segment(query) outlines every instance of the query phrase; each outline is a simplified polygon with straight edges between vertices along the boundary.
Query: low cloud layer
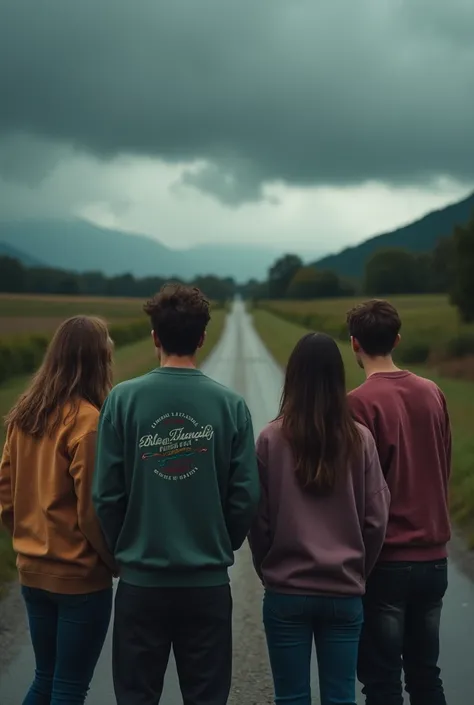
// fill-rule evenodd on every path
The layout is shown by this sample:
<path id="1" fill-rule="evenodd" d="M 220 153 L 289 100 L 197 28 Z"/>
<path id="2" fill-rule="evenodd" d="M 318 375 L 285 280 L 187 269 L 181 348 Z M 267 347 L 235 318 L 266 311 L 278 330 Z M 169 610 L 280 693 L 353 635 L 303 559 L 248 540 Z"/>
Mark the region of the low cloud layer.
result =
<path id="1" fill-rule="evenodd" d="M 396 186 L 426 184 L 442 175 L 469 184 L 474 178 L 474 3 L 470 0 L 297 0 L 159 0 L 40 0 L 0 0 L 0 144 L 10 146 L 10 154 L 2 148 L 0 169 L 11 178 L 39 179 L 70 149 L 87 152 L 106 160 L 125 154 L 151 156 L 170 162 L 199 163 L 181 176 L 182 184 L 213 194 L 222 203 L 233 206 L 266 198 L 265 184 L 273 182 L 295 185 L 352 185 L 374 180 Z M 52 149 L 24 151 L 25 135 L 34 137 Z"/>

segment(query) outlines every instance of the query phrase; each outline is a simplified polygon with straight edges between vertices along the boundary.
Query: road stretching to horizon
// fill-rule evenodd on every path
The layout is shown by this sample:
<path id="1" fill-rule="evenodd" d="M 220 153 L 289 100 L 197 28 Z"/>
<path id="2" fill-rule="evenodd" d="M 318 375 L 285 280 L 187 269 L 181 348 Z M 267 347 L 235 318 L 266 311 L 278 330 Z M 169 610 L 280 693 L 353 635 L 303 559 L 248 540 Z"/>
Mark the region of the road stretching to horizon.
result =
<path id="1" fill-rule="evenodd" d="M 223 384 L 234 389 L 245 397 L 252 414 L 256 434 L 276 415 L 282 384 L 282 372 L 271 357 L 255 332 L 250 318 L 241 302 L 236 302 L 230 314 L 221 340 L 203 367 L 204 372 Z M 238 553 L 235 565 L 231 572 L 234 601 L 234 677 L 230 705 L 269 705 L 273 702 L 271 682 L 261 620 L 261 606 L 262 590 L 255 576 L 247 547 Z M 449 588 L 443 612 L 441 665 L 449 705 L 472 705 L 474 684 L 473 648 L 474 640 L 474 584 L 460 568 L 462 552 L 456 544 L 456 553 L 460 558 L 450 562 Z M 33 676 L 34 660 L 25 623 L 24 612 L 16 586 L 0 605 L 0 705 L 20 705 Z M 96 671 L 87 703 L 91 705 L 115 705 L 111 673 L 111 642 L 110 632 Z M 171 659 L 161 705 L 182 705 L 174 664 Z M 316 669 L 314 664 L 313 703 L 319 703 Z"/>

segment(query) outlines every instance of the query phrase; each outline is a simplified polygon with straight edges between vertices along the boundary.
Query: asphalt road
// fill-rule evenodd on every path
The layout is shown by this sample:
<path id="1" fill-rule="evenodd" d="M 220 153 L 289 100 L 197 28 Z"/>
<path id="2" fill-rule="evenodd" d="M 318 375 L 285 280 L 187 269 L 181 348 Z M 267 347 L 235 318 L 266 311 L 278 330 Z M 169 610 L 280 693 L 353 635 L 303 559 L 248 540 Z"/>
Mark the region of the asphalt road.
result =
<path id="1" fill-rule="evenodd" d="M 259 340 L 242 305 L 238 301 L 228 320 L 222 340 L 206 363 L 204 371 L 222 383 L 235 389 L 244 395 L 252 413 L 256 434 L 276 414 L 282 383 L 282 373 Z M 239 552 L 232 574 L 234 601 L 234 682 L 230 705 L 269 705 L 273 702 L 266 650 L 261 625 L 261 589 L 252 569 L 248 551 L 245 547 Z M 441 662 L 449 705 L 471 705 L 473 701 L 474 683 L 473 651 L 474 637 L 474 585 L 464 571 L 464 563 L 469 569 L 469 562 L 464 560 L 461 548 L 456 541 L 455 552 L 459 558 L 450 562 L 450 585 L 443 613 Z M 18 593 L 15 588 L 0 607 L 0 705 L 20 705 L 33 673 L 33 659 Z M 111 677 L 111 646 L 109 637 L 97 667 L 87 705 L 115 705 Z M 165 691 L 161 702 L 165 705 L 182 705 L 173 661 L 168 668 Z M 313 670 L 314 702 L 319 704 L 316 669 Z"/>

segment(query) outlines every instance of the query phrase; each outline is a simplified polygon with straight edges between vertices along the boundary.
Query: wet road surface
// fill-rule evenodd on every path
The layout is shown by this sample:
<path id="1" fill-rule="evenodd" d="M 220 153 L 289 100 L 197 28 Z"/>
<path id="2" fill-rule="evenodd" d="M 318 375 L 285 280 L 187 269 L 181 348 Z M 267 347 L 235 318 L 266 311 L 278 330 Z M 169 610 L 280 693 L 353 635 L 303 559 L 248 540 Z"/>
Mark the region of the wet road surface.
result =
<path id="1" fill-rule="evenodd" d="M 220 382 L 235 389 L 245 397 L 252 413 L 256 433 L 276 415 L 282 384 L 282 372 L 271 358 L 256 334 L 242 304 L 237 302 L 230 316 L 221 341 L 203 368 L 205 372 Z M 253 572 L 248 551 L 246 547 L 239 552 L 231 573 L 234 601 L 234 683 L 229 705 L 269 705 L 273 702 L 268 663 L 261 623 L 261 588 Z M 449 705 L 471 705 L 474 701 L 474 585 L 452 560 L 450 570 L 450 585 L 443 613 L 441 663 Z M 34 663 L 18 592 L 15 588 L 0 608 L 0 705 L 21 705 L 33 673 Z M 115 705 L 111 675 L 111 644 L 110 633 L 96 671 L 87 703 L 91 705 Z M 174 664 L 171 659 L 162 700 L 163 705 L 182 705 Z M 313 683 L 313 703 L 319 703 L 316 672 L 314 668 Z"/>

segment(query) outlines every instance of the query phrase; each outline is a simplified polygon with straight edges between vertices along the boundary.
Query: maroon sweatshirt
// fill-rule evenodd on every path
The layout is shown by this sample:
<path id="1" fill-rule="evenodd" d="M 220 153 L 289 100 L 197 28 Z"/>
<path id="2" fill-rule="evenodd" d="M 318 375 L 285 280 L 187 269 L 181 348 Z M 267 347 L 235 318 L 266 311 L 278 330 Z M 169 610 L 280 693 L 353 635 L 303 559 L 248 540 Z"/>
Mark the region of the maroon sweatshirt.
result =
<path id="1" fill-rule="evenodd" d="M 318 496 L 302 488 L 296 477 L 293 453 L 281 430 L 281 421 L 275 421 L 264 429 L 256 442 L 261 485 L 261 498 L 259 511 L 250 535 L 250 543 L 256 569 L 267 589 L 285 593 L 305 594 L 360 595 L 365 592 L 365 580 L 375 564 L 383 544 L 388 516 L 390 496 L 380 465 L 374 440 L 366 428 L 359 426 L 362 437 L 362 450 L 341 476 L 334 492 L 328 496 Z"/>
<path id="2" fill-rule="evenodd" d="M 367 381 L 349 395 L 350 404 L 356 419 L 370 430 L 376 441 L 382 468 L 391 494 L 391 503 L 389 521 L 385 543 L 380 559 L 386 561 L 422 561 L 437 560 L 447 556 L 446 545 L 450 538 L 450 523 L 448 505 L 448 483 L 451 466 L 451 434 L 446 402 L 441 390 L 431 381 L 415 375 L 406 370 L 390 373 L 375 373 Z"/>

